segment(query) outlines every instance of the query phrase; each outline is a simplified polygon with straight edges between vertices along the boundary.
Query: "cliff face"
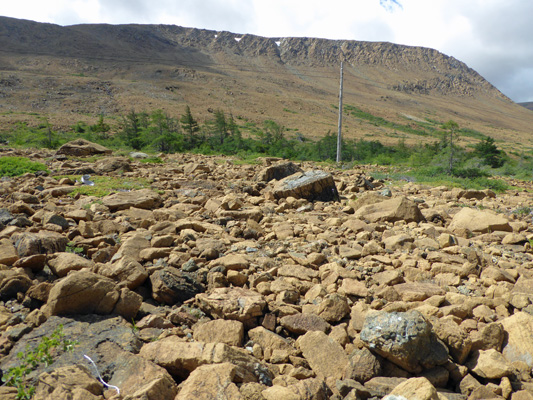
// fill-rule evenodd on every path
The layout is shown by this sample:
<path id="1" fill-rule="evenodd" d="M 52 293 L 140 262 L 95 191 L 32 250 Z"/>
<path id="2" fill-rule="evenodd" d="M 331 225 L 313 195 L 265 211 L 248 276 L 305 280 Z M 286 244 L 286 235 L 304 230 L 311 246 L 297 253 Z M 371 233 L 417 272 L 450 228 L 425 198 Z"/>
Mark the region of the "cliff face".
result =
<path id="1" fill-rule="evenodd" d="M 181 110 L 185 103 L 207 118 L 209 109 L 223 108 L 250 120 L 275 119 L 288 126 L 292 125 L 315 135 L 322 135 L 335 126 L 331 105 L 337 103 L 339 65 L 344 60 L 346 104 L 354 104 L 374 114 L 390 118 L 408 114 L 423 118 L 456 119 L 460 122 L 526 131 L 533 122 L 527 111 L 513 103 L 475 71 L 456 59 L 429 48 L 403 46 L 398 44 L 310 38 L 271 38 L 167 25 L 77 25 L 65 27 L 0 17 L 0 96 L 11 99 L 5 110 L 82 113 L 119 113 L 134 107 L 139 109 L 162 108 L 170 111 Z"/>

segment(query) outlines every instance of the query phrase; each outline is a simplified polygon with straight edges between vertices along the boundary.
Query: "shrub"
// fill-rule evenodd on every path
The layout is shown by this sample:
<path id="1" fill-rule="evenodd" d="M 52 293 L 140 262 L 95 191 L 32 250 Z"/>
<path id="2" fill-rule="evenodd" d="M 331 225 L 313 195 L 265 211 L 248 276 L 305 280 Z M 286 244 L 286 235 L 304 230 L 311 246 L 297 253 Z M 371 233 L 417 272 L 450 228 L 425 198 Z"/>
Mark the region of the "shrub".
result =
<path id="1" fill-rule="evenodd" d="M 8 156 L 0 158 L 0 176 L 17 176 L 22 175 L 26 173 L 34 173 L 40 171 L 48 172 L 47 168 L 44 164 L 36 162 L 30 161 L 29 159 L 22 157 L 17 157 Z"/>

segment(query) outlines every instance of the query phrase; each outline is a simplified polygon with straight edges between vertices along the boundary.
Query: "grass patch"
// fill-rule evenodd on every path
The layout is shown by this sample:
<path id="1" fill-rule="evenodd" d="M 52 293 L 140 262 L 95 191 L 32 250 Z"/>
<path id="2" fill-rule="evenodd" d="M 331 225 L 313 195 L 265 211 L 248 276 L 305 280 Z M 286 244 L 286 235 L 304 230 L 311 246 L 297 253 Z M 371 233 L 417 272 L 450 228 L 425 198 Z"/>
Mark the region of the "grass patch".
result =
<path id="1" fill-rule="evenodd" d="M 140 189 L 149 188 L 151 181 L 145 178 L 120 177 L 100 176 L 95 176 L 90 179 L 94 182 L 94 186 L 90 186 L 86 185 L 76 186 L 74 190 L 70 194 L 70 196 L 75 196 L 78 194 L 86 196 L 103 197 L 113 192 L 138 190 Z M 57 180 L 67 177 L 74 181 L 75 180 L 80 180 L 81 176 L 65 175 L 61 176 L 54 176 Z"/>
<path id="2" fill-rule="evenodd" d="M 26 173 L 34 173 L 40 171 L 48 172 L 46 165 L 38 162 L 34 162 L 24 157 L 16 157 L 9 156 L 0 158 L 0 176 L 10 176 L 10 177 L 22 175 Z"/>

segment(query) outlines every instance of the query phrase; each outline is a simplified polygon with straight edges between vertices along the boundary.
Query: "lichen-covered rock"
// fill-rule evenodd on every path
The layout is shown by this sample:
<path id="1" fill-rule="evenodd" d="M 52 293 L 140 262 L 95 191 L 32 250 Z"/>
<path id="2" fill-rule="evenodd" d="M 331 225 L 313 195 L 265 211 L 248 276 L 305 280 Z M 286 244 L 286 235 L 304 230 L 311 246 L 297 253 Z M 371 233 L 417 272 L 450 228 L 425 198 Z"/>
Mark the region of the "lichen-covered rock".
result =
<path id="1" fill-rule="evenodd" d="M 370 314 L 366 318 L 360 337 L 368 348 L 401 367 L 410 372 L 419 373 L 424 369 L 429 369 L 437 365 L 445 364 L 448 360 L 448 351 L 446 347 L 433 333 L 431 324 L 417 310 L 407 312 L 378 312 Z"/>
<path id="2" fill-rule="evenodd" d="M 339 194 L 332 176 L 326 172 L 318 170 L 313 170 L 302 173 L 294 174 L 283 179 L 276 183 L 272 190 L 272 195 L 277 199 L 286 198 L 290 196 L 298 199 L 303 198 L 312 201 L 316 200 L 323 201 L 332 201 L 339 200 Z"/>

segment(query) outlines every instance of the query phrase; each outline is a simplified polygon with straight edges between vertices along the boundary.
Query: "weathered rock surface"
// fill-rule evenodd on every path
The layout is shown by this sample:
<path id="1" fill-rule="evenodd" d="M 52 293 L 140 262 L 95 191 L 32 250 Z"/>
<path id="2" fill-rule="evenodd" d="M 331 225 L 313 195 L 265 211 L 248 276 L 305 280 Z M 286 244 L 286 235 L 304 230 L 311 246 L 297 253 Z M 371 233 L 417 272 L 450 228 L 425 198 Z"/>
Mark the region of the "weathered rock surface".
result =
<path id="1" fill-rule="evenodd" d="M 283 181 L 265 183 L 261 165 L 240 165 L 215 157 L 181 154 L 164 156 L 164 164 L 143 164 L 133 159 L 123 177 L 150 179 L 152 188 L 98 198 L 81 194 L 69 195 L 79 184 L 73 179 L 30 174 L 0 180 L 0 366 L 4 375 L 21 362 L 16 353 L 30 351 L 62 324 L 66 339 L 78 341 L 73 352 L 53 351 L 54 362 L 46 367 L 40 364 L 26 379 L 38 388 L 40 398 L 117 398 L 114 389 L 101 388 L 91 393 L 96 371 L 83 355 L 91 356 L 106 381 L 120 388 L 123 399 L 133 400 L 214 397 L 253 399 L 323 399 L 434 398 L 454 400 L 498 398 L 512 399 L 529 398 L 531 390 L 533 311 L 533 251 L 528 242 L 533 236 L 532 217 L 521 211 L 533 204 L 533 195 L 520 189 L 500 194 L 407 183 L 376 192 L 384 183 L 366 178 L 363 170 L 324 168 L 339 191 L 340 201 L 317 201 L 291 196 L 276 198 L 271 189 Z M 95 170 L 94 163 L 35 153 L 39 160 L 46 158 L 55 173 Z M 115 176 L 118 164 L 103 158 L 98 171 L 105 176 Z M 477 219 L 460 225 L 461 215 L 475 215 Z M 12 388 L 1 387 L 0 396 L 13 396 Z M 313 166 L 301 163 L 302 171 Z"/>

